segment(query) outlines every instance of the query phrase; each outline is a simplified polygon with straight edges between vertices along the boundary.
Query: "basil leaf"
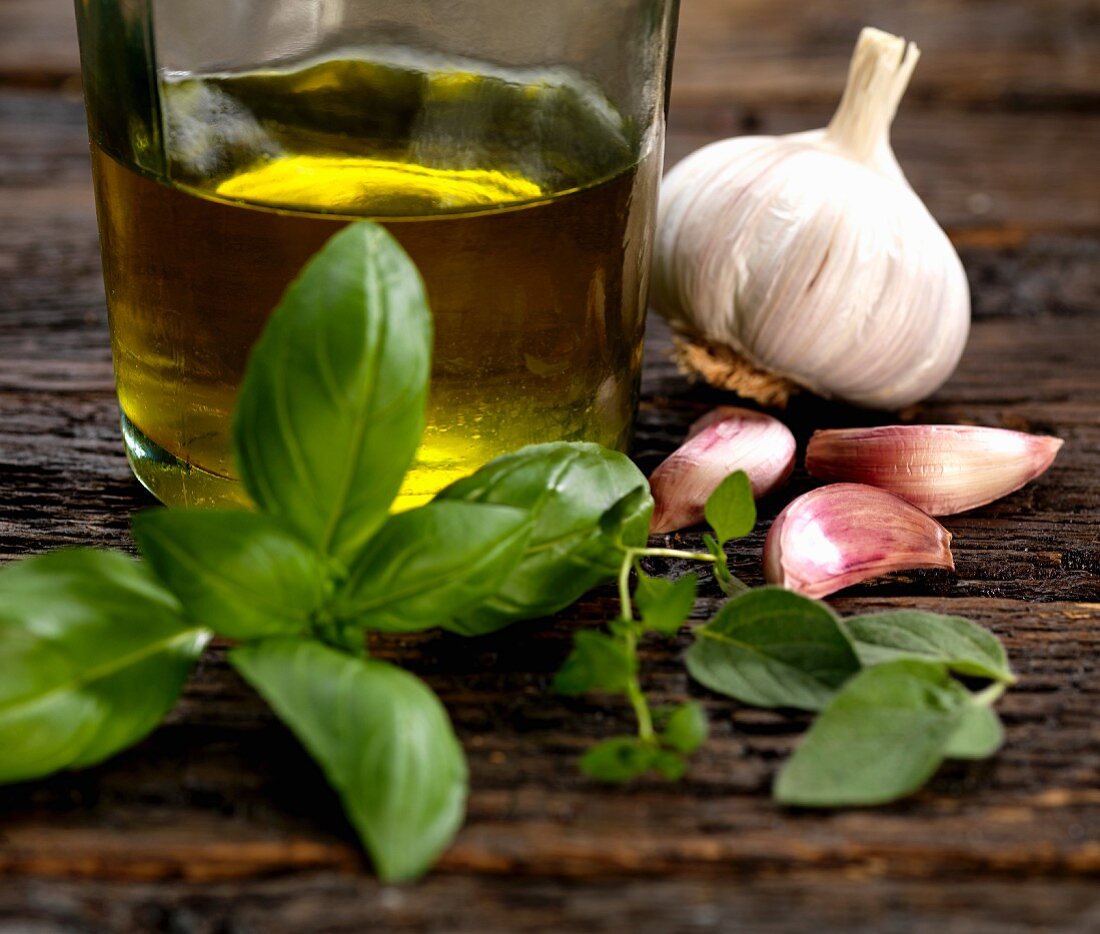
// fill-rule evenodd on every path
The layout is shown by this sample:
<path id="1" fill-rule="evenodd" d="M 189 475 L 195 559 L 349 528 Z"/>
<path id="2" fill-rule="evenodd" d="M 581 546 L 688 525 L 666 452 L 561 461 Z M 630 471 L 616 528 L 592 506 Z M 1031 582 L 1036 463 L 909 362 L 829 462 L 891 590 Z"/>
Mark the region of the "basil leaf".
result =
<path id="1" fill-rule="evenodd" d="M 945 757 L 959 759 L 984 759 L 994 754 L 1004 742 L 1004 731 L 1000 719 L 994 710 L 983 704 L 971 703 L 965 710 L 955 731 L 948 740 L 944 753 Z"/>
<path id="2" fill-rule="evenodd" d="M 228 655 L 232 664 L 275 710 L 323 769 L 373 860 L 379 876 L 386 881 L 411 880 L 426 871 L 451 840 L 463 820 L 467 790 L 467 770 L 463 754 L 441 702 L 424 683 L 407 672 L 381 661 L 353 657 L 309 640 L 282 637 L 237 648 Z"/>
<path id="3" fill-rule="evenodd" d="M 695 604 L 698 577 L 693 573 L 689 573 L 674 581 L 640 574 L 635 599 L 646 628 L 667 636 L 675 636 L 684 622 L 689 617 Z"/>
<path id="4" fill-rule="evenodd" d="M 619 546 L 640 547 L 646 543 L 653 499 L 646 493 L 613 523 L 607 520 L 608 511 L 638 488 L 648 489 L 645 479 L 626 456 L 594 444 L 561 442 L 530 446 L 496 460 L 442 491 L 436 499 L 503 504 L 530 511 L 534 528 L 521 561 L 496 595 L 473 611 L 462 614 L 454 629 L 470 635 L 494 631 L 513 621 L 548 616 L 572 604 L 588 590 L 617 574 L 622 556 Z"/>
<path id="5" fill-rule="evenodd" d="M 335 602 L 334 615 L 369 629 L 406 632 L 448 625 L 451 618 L 473 608 L 498 591 L 520 559 L 531 532 L 531 521 L 525 510 L 477 503 L 437 501 L 391 517 L 356 558 Z"/>
<path id="6" fill-rule="evenodd" d="M 652 766 L 656 749 L 631 736 L 618 736 L 602 741 L 588 750 L 580 760 L 580 770 L 591 778 L 610 783 L 619 783 L 628 781 L 647 772 Z"/>
<path id="7" fill-rule="evenodd" d="M 937 769 L 970 704 L 969 692 L 951 678 L 944 664 L 913 660 L 896 660 L 865 669 L 847 683 L 815 721 L 779 774 L 774 787 L 775 797 L 782 803 L 813 807 L 834 807 L 881 804 L 900 798 L 919 789 Z"/>
<path id="8" fill-rule="evenodd" d="M 67 768 L 79 768 L 95 764 L 139 741 L 155 727 L 174 704 L 207 639 L 206 631 L 184 621 L 179 604 L 137 563 L 117 553 L 73 548 L 23 560 L 0 569 L 0 657 L 4 664 L 0 682 L 0 782 L 23 781 Z"/>
<path id="9" fill-rule="evenodd" d="M 684 754 L 689 754 L 697 750 L 706 740 L 709 728 L 705 712 L 698 702 L 690 701 L 675 708 L 668 717 L 660 737 L 663 743 Z"/>
<path id="10" fill-rule="evenodd" d="M 177 596 L 193 620 L 226 637 L 245 640 L 308 630 L 312 615 L 326 599 L 326 575 L 319 559 L 309 547 L 269 516 L 237 510 L 150 509 L 134 516 L 133 530 L 139 549 L 160 579 Z"/>
<path id="11" fill-rule="evenodd" d="M 1016 680 L 1009 667 L 1004 648 L 996 636 L 966 618 L 916 611 L 893 611 L 849 618 L 842 621 L 864 666 L 901 658 L 912 658 L 943 662 L 960 674 L 978 676 L 1011 683 Z"/>
<path id="12" fill-rule="evenodd" d="M 696 630 L 696 640 L 685 657 L 691 676 L 710 689 L 758 707 L 790 707 L 808 710 L 822 709 L 839 686 L 860 669 L 859 661 L 841 628 L 838 618 L 826 605 L 781 588 L 763 587 L 748 591 L 727 603 L 710 623 Z"/>
<path id="13" fill-rule="evenodd" d="M 750 481 L 746 473 L 740 470 L 726 476 L 707 500 L 704 509 L 706 521 L 714 531 L 719 544 L 749 535 L 755 526 L 757 515 Z"/>
<path id="14" fill-rule="evenodd" d="M 621 642 L 605 634 L 588 630 L 583 630 L 575 633 L 573 650 L 554 678 L 552 686 L 556 692 L 568 695 L 576 695 L 591 691 L 619 692 L 624 691 L 636 671 L 636 660 Z"/>
<path id="15" fill-rule="evenodd" d="M 422 284 L 413 263 L 383 228 L 364 221 L 347 226 L 317 253 L 287 290 L 251 353 L 236 407 L 233 430 L 234 452 L 245 488 L 261 510 L 280 517 L 320 553 L 346 559 L 353 555 L 383 522 L 417 448 L 423 428 L 431 342 L 431 320 Z"/>
<path id="16" fill-rule="evenodd" d="M 634 533 L 645 523 L 647 531 L 654 504 L 648 485 L 643 485 L 626 494 L 604 512 L 600 518 L 598 525 L 605 541 L 616 547 L 624 548 L 644 543 L 646 539 Z M 623 542 L 624 531 L 631 537 L 631 542 Z"/>

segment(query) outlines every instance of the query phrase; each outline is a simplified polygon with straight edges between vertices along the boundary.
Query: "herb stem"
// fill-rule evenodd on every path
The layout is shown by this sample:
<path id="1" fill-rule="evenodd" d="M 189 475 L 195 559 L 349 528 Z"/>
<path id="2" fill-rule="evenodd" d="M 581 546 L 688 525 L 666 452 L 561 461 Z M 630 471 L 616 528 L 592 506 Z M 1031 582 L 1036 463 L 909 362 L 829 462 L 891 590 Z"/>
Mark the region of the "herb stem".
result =
<path id="1" fill-rule="evenodd" d="M 974 703 L 983 706 L 992 706 L 1005 692 L 1007 688 L 1007 684 L 1003 682 L 997 682 L 992 684 L 973 696 Z"/>
<path id="2" fill-rule="evenodd" d="M 644 742 L 651 743 L 655 741 L 655 733 L 650 709 L 635 672 L 630 677 L 626 685 L 625 692 L 632 706 L 637 722 L 639 738 Z M 637 655 L 637 630 L 631 627 L 622 637 L 629 655 L 636 663 Z"/>
<path id="3" fill-rule="evenodd" d="M 620 618 L 627 622 L 634 622 L 634 618 L 629 587 L 629 578 L 635 556 L 635 549 L 627 549 L 624 554 L 618 577 L 618 591 L 620 603 Z"/>
<path id="4" fill-rule="evenodd" d="M 626 549 L 623 558 L 618 578 L 618 590 L 621 607 L 620 612 L 621 621 L 631 625 L 623 627 L 625 631 L 620 636 L 629 657 L 637 664 L 637 648 L 638 630 L 635 623 L 629 586 L 630 573 L 640 549 Z M 650 709 L 635 671 L 630 677 L 625 686 L 625 693 L 631 704 L 637 723 L 639 738 L 645 743 L 654 743 L 656 738 Z"/>
<path id="5" fill-rule="evenodd" d="M 718 560 L 716 556 L 709 553 L 700 553 L 674 549 L 658 548 L 643 548 L 639 549 L 631 549 L 636 557 L 655 557 L 676 558 L 714 563 Z"/>

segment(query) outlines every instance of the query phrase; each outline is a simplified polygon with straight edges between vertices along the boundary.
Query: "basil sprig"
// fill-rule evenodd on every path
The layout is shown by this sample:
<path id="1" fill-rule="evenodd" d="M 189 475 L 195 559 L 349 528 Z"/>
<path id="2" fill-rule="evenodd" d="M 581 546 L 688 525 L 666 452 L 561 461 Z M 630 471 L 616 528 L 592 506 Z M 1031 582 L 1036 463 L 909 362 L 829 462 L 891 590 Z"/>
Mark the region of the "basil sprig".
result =
<path id="1" fill-rule="evenodd" d="M 365 657 L 367 631 L 418 631 L 439 626 L 471 635 L 555 611 L 617 573 L 623 548 L 644 545 L 653 504 L 644 478 L 624 455 L 588 443 L 533 446 L 493 462 L 422 507 L 391 516 L 390 509 L 421 439 L 431 354 L 432 318 L 414 265 L 382 227 L 363 221 L 343 229 L 311 260 L 285 294 L 250 356 L 234 418 L 233 445 L 239 473 L 258 510 L 154 509 L 135 516 L 134 535 L 145 564 L 114 554 L 80 549 L 31 559 L 0 570 L 0 656 L 7 660 L 0 684 L 0 781 L 22 780 L 98 762 L 145 736 L 171 707 L 210 632 L 246 643 L 229 654 L 234 667 L 259 691 L 321 765 L 384 880 L 412 879 L 428 868 L 461 825 L 467 789 L 465 760 L 444 709 L 427 685 L 391 665 Z"/>

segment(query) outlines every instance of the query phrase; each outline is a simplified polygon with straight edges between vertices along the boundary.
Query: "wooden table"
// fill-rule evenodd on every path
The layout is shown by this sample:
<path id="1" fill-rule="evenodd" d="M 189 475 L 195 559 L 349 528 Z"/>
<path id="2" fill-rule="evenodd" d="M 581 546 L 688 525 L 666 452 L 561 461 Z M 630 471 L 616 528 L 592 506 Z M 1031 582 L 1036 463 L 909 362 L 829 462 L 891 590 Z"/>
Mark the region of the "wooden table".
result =
<path id="1" fill-rule="evenodd" d="M 842 84 L 846 58 L 862 18 L 919 39 L 927 54 L 895 130 L 897 151 L 915 186 L 958 242 L 972 281 L 975 310 L 973 337 L 957 375 L 939 394 L 904 417 L 1057 433 L 1068 443 L 1043 480 L 995 505 L 950 520 L 959 572 L 903 575 L 853 589 L 832 602 L 842 613 L 901 606 L 967 614 L 1002 635 L 1022 682 L 1001 704 L 1008 744 L 991 762 L 946 767 L 926 791 L 895 807 L 830 814 L 788 814 L 768 800 L 769 781 L 807 721 L 801 716 L 745 708 L 689 684 L 675 648 L 644 646 L 644 680 L 658 700 L 702 699 L 714 734 L 683 782 L 606 789 L 579 776 L 575 757 L 592 740 L 630 727 L 623 705 L 557 698 L 546 689 L 576 626 L 601 621 L 611 596 L 599 591 L 559 619 L 475 641 L 435 635 L 388 640 L 383 651 L 425 677 L 445 700 L 469 755 L 473 786 L 467 824 L 434 873 L 416 888 L 382 888 L 373 879 L 324 780 L 288 734 L 212 648 L 168 722 L 141 745 L 98 768 L 0 790 L 0 931 L 526 931 L 954 931 L 1097 930 L 1100 926 L 1100 736 L 1096 722 L 1100 560 L 1100 181 L 1100 47 L 1095 0 L 1003 0 L 999 3 L 685 0 L 669 150 L 673 160 L 708 139 L 743 132 L 781 132 L 823 124 Z M 129 548 L 128 516 L 150 502 L 127 471 L 118 434 L 70 8 L 37 0 L 0 2 L 0 558 L 77 543 Z M 688 384 L 666 360 L 667 334 L 653 325 L 636 454 L 647 470 L 676 444 L 688 423 L 721 396 Z M 789 416 L 803 442 L 812 426 L 863 423 L 876 416 L 811 399 L 798 399 Z M 765 503 L 761 529 L 734 551 L 736 569 L 755 583 L 764 528 L 782 502 Z M 704 619 L 719 605 L 711 588 L 696 611 Z M 790 493 L 810 485 L 799 471 Z"/>

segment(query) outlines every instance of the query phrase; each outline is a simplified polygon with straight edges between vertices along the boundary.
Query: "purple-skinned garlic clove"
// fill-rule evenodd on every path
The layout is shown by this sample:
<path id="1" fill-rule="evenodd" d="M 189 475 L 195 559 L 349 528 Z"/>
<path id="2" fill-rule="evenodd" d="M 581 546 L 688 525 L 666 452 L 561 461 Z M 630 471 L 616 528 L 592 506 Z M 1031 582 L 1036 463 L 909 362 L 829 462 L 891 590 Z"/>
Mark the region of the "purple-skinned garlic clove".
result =
<path id="1" fill-rule="evenodd" d="M 995 428 L 941 425 L 911 425 L 817 431 L 811 439 L 805 456 L 808 473 L 821 480 L 869 484 L 898 495 L 930 515 L 945 516 L 985 505 L 1023 487 L 1048 469 L 1063 444 L 1061 439 Z"/>
<path id="2" fill-rule="evenodd" d="M 795 499 L 779 514 L 768 533 L 764 549 L 764 569 L 766 581 L 816 599 L 850 586 L 895 571 L 922 568 L 955 568 L 950 546 L 951 535 L 940 523 L 906 501 L 886 491 L 862 484 L 838 483 L 815 489 Z"/>
<path id="3" fill-rule="evenodd" d="M 706 501 L 722 481 L 733 472 L 743 470 L 749 477 L 754 497 L 759 498 L 771 492 L 787 481 L 794 467 L 796 443 L 792 434 L 783 423 L 768 415 L 745 408 L 722 406 L 706 414 L 693 424 L 683 445 L 658 466 L 649 479 L 656 506 L 650 530 L 653 535 L 693 526 L 703 521 Z"/>

